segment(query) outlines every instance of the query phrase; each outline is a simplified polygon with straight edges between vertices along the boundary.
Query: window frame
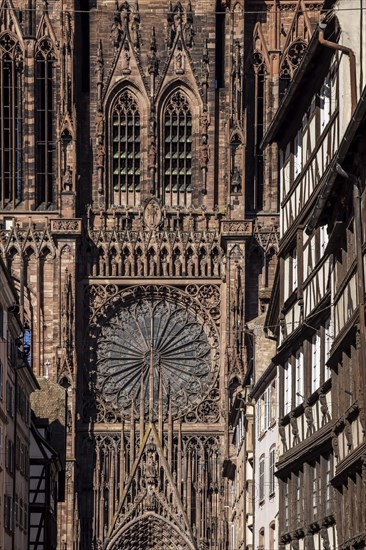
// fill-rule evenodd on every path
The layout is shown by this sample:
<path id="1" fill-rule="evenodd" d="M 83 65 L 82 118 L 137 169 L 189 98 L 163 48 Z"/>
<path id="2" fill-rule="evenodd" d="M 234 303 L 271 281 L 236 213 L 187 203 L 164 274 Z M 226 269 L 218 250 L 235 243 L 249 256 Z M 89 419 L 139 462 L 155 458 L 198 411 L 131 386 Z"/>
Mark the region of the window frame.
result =
<path id="1" fill-rule="evenodd" d="M 161 109 L 160 118 L 160 141 L 161 145 L 160 150 L 160 160 L 161 166 L 159 171 L 161 175 L 159 189 L 159 195 L 165 205 L 170 206 L 190 206 L 193 200 L 193 183 L 195 179 L 195 156 L 194 152 L 199 150 L 198 144 L 195 139 L 195 114 L 190 95 L 184 87 L 177 87 L 167 96 Z M 185 179 L 189 175 L 190 179 L 188 185 L 184 179 L 183 191 L 173 190 L 172 179 L 170 179 L 169 190 L 166 184 L 167 168 L 166 157 L 168 153 L 166 151 L 166 143 L 172 143 L 172 141 L 167 142 L 166 133 L 166 123 L 167 111 L 172 104 L 173 100 L 179 98 L 183 99 L 190 117 L 190 125 L 186 124 L 185 128 L 190 127 L 190 149 L 187 153 L 191 155 L 189 164 L 190 173 L 184 175 Z M 185 150 L 181 153 L 177 151 L 174 155 L 179 153 L 179 158 L 184 154 Z M 172 148 L 171 145 L 169 154 L 172 155 Z M 209 147 L 208 142 L 204 146 Z M 169 171 L 172 171 L 172 165 Z"/>
<path id="2" fill-rule="evenodd" d="M 276 448 L 274 444 L 270 449 L 269 454 L 269 497 L 273 497 L 275 494 L 275 474 L 276 452 Z"/>
<path id="3" fill-rule="evenodd" d="M 109 175 L 109 181 L 110 205 L 129 206 L 138 206 L 141 201 L 141 193 L 143 185 L 143 151 L 144 147 L 143 140 L 145 128 L 144 125 L 144 114 L 140 98 L 132 86 L 127 85 L 120 88 L 113 93 L 107 111 L 107 133 L 108 153 L 107 157 L 108 161 L 107 172 Z M 125 128 L 124 133 L 125 140 L 118 143 L 133 143 L 132 151 L 129 151 L 128 146 L 124 152 L 121 148 L 114 150 L 115 136 L 113 135 L 114 129 L 117 125 L 119 129 L 119 135 L 121 136 L 121 128 Z M 126 160 L 124 169 L 126 173 L 124 174 L 125 180 L 123 185 L 121 181 L 121 174 L 114 174 L 115 170 L 114 157 L 118 154 Z M 128 157 L 132 154 L 132 171 L 138 170 L 138 183 L 134 179 L 130 185 L 128 182 Z M 114 125 L 114 118 L 118 103 L 120 106 L 119 119 L 125 117 L 126 124 Z M 134 106 L 133 124 L 129 125 L 128 113 L 132 105 Z M 133 129 L 132 141 L 129 141 L 128 130 L 130 125 Z M 123 170 L 120 160 L 118 170 Z M 118 181 L 113 180 L 115 175 L 118 177 Z M 138 135 L 134 135 L 137 130 L 138 127 Z M 135 177 L 135 172 L 130 176 Z M 139 144 L 136 150 L 137 143 Z"/>
<path id="4" fill-rule="evenodd" d="M 0 68 L 2 85 L 0 89 L 0 103 L 1 107 L 0 122 L 0 149 L 1 153 L 0 164 L 0 208 L 4 209 L 8 205 L 14 207 L 21 202 L 23 190 L 23 157 L 22 153 L 23 135 L 23 56 L 23 52 L 18 37 L 10 31 L 5 31 L 0 38 Z M 6 92 L 6 81 L 11 94 Z M 9 120 L 8 126 L 3 122 Z M 5 110 L 9 110 L 8 117 Z"/>
<path id="5" fill-rule="evenodd" d="M 311 339 L 311 395 L 320 387 L 321 383 L 321 336 L 318 329 L 314 334 Z"/>
<path id="6" fill-rule="evenodd" d="M 259 473 L 259 502 L 262 503 L 265 501 L 265 455 L 261 455 L 259 459 L 258 467 Z"/>
<path id="7" fill-rule="evenodd" d="M 45 36 L 38 41 L 35 51 L 34 69 L 35 73 L 35 99 L 38 116 L 36 117 L 35 128 L 36 172 L 36 207 L 55 205 L 56 193 L 57 165 L 56 152 L 57 143 L 56 138 L 57 111 L 56 104 L 56 88 L 55 84 L 56 70 L 56 55 L 54 46 L 50 38 Z M 40 113 L 44 113 L 43 119 L 41 119 Z M 43 139 L 39 138 L 42 134 Z M 42 173 L 42 166 L 44 170 Z"/>

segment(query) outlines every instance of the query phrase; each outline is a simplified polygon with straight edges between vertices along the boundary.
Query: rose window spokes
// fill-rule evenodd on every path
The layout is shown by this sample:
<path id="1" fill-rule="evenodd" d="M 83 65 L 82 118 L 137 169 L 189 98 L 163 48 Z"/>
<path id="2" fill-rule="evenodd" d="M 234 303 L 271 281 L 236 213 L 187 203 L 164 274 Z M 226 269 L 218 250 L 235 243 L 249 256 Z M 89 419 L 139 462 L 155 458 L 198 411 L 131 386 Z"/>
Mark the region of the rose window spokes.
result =
<path id="1" fill-rule="evenodd" d="M 97 368 L 96 387 L 99 397 L 110 410 L 124 417 L 128 417 L 133 399 L 136 417 L 139 415 L 139 404 L 143 396 L 145 416 L 149 413 L 149 407 L 153 403 L 154 416 L 158 410 L 160 396 L 166 414 L 170 400 L 174 416 L 185 414 L 193 404 L 198 404 L 201 398 L 209 392 L 214 381 L 209 339 L 202 325 L 191 312 L 177 304 L 161 299 L 152 299 L 123 306 L 102 328 L 97 343 Z"/>

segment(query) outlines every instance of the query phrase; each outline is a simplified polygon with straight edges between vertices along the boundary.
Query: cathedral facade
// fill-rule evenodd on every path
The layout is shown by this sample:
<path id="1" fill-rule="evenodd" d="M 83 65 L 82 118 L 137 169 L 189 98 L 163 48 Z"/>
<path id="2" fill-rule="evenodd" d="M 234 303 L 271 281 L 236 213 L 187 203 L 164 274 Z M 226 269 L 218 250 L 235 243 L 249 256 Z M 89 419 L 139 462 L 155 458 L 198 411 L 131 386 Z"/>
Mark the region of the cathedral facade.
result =
<path id="1" fill-rule="evenodd" d="M 224 462 L 233 453 L 228 413 L 236 386 L 250 383 L 254 347 L 245 323 L 264 316 L 274 275 L 278 243 L 277 155 L 275 146 L 259 149 L 265 130 L 305 50 L 321 5 L 314 2 L 250 2 L 223 0 L 148 1 L 68 0 L 2 0 L 0 6 L 0 152 L 0 251 L 18 287 L 21 319 L 29 337 L 32 366 L 36 377 L 47 379 L 44 410 L 49 410 L 47 392 L 53 383 L 65 389 L 66 412 L 53 410 L 53 421 L 65 425 L 65 497 L 60 505 L 57 549 L 225 549 L 232 537 L 227 478 L 222 476 Z M 244 478 L 239 480 L 244 492 L 248 487 Z"/>

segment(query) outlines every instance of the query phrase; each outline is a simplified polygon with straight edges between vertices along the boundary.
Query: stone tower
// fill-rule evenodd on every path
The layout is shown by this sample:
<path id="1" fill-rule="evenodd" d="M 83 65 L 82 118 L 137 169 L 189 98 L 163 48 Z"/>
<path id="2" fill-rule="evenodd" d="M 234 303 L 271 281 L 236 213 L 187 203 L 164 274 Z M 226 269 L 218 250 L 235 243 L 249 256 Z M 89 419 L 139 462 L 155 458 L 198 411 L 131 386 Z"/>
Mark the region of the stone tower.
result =
<path id="1" fill-rule="evenodd" d="M 245 341 L 245 323 L 264 312 L 274 271 L 277 202 L 276 179 L 263 165 L 259 145 L 271 108 L 267 61 L 262 32 L 252 15 L 246 24 L 243 1 L 217 0 L 128 0 L 0 0 L 1 109 L 0 148 L 0 189 L 1 251 L 18 287 L 22 319 L 29 330 L 33 368 L 36 376 L 63 387 L 67 396 L 66 427 L 66 488 L 58 534 L 58 549 L 225 549 L 229 538 L 227 480 L 222 478 L 222 465 L 230 450 L 228 411 L 231 392 L 245 377 L 251 357 Z"/>

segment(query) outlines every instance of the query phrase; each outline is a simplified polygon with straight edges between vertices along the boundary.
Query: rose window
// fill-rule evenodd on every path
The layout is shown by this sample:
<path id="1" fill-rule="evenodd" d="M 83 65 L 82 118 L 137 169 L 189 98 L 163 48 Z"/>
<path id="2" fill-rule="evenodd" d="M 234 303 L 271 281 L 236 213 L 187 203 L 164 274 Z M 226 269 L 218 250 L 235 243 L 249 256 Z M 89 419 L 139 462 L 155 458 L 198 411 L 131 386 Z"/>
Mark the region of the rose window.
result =
<path id="1" fill-rule="evenodd" d="M 107 409 L 124 417 L 129 416 L 133 399 L 136 417 L 138 416 L 142 393 L 146 416 L 150 405 L 153 401 L 154 415 L 158 412 L 159 400 L 162 401 L 165 415 L 171 402 L 173 416 L 180 416 L 187 413 L 193 406 L 197 406 L 212 387 L 217 373 L 217 363 L 213 360 L 212 327 L 207 327 L 198 319 L 197 314 L 186 307 L 157 296 L 152 297 L 126 304 L 114 313 L 100 330 L 96 351 L 96 385 L 97 393 Z"/>

